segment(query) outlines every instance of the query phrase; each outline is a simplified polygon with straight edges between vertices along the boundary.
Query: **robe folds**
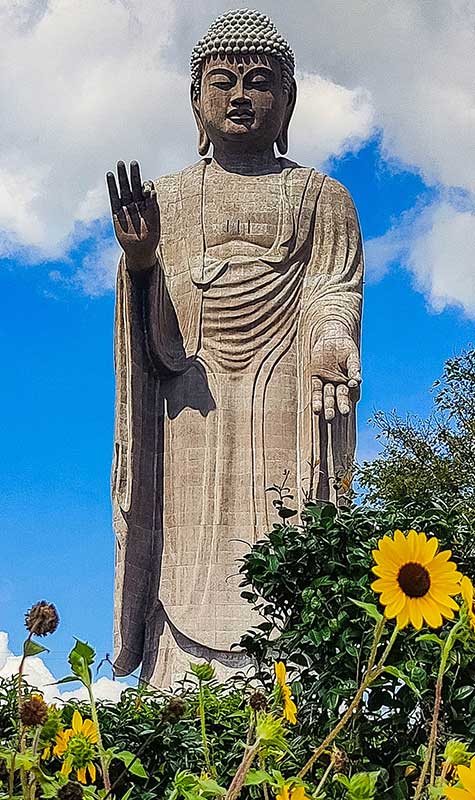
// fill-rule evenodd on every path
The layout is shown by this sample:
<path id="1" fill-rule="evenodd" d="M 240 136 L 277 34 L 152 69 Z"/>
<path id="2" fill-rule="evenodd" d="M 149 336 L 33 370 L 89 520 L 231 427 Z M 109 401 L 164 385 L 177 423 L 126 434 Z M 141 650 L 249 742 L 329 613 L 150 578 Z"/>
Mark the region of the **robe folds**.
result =
<path id="1" fill-rule="evenodd" d="M 142 662 L 142 677 L 156 685 L 167 685 L 190 656 L 213 658 L 234 669 L 247 663 L 242 653 L 231 647 L 256 620 L 240 594 L 239 559 L 276 521 L 269 486 L 280 482 L 285 471 L 298 499 L 303 494 L 339 502 L 339 478 L 349 481 L 355 446 L 355 411 L 330 423 L 312 412 L 312 353 L 319 336 L 332 336 L 332 325 L 346 332 L 359 346 L 363 263 L 359 223 L 349 194 L 335 179 L 282 160 L 276 242 L 265 252 L 259 247 L 216 260 L 207 252 L 203 207 L 207 160 L 155 182 L 162 221 L 157 265 L 146 285 L 140 285 L 120 262 L 117 285 L 115 345 L 116 389 L 116 419 L 112 484 L 114 526 L 116 534 L 115 658 L 116 674 L 129 674 Z"/>

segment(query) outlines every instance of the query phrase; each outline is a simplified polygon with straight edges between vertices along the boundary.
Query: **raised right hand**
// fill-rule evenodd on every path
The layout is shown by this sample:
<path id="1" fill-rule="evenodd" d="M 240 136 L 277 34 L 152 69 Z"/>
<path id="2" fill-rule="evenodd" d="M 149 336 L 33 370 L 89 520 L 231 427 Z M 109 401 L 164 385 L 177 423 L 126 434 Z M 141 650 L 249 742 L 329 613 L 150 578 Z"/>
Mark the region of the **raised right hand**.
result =
<path id="1" fill-rule="evenodd" d="M 132 272 L 140 273 L 149 270 L 156 262 L 156 250 L 159 242 L 160 232 L 160 216 L 156 193 L 152 184 L 142 185 L 139 163 L 133 160 L 130 165 L 130 184 L 125 163 L 120 160 L 117 165 L 117 172 L 120 191 L 119 195 L 114 173 L 108 172 L 106 177 L 108 188 L 114 228 L 116 237 L 126 256 L 127 267 Z"/>

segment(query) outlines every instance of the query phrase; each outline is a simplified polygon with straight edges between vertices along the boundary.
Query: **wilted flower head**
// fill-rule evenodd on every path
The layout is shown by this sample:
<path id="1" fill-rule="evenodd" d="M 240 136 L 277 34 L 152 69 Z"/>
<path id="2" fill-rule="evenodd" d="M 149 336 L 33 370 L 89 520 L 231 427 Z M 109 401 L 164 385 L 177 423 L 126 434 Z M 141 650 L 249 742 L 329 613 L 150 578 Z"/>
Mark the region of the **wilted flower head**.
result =
<path id="1" fill-rule="evenodd" d="M 255 711 L 265 711 L 267 708 L 267 698 L 263 693 L 259 691 L 255 691 L 250 695 L 249 700 L 249 704 L 251 708 Z"/>
<path id="2" fill-rule="evenodd" d="M 27 727 L 32 727 L 42 725 L 46 720 L 48 716 L 48 706 L 40 695 L 34 694 L 23 702 L 20 712 L 20 718 L 23 725 Z"/>
<path id="3" fill-rule="evenodd" d="M 37 636 L 45 636 L 52 633 L 57 629 L 59 622 L 59 616 L 54 605 L 44 601 L 40 601 L 31 607 L 25 616 L 25 625 L 29 632 Z"/>
<path id="4" fill-rule="evenodd" d="M 59 800 L 82 800 L 83 796 L 83 790 L 80 784 L 72 781 L 68 781 L 64 786 L 60 788 L 58 792 L 58 796 Z"/>
<path id="5" fill-rule="evenodd" d="M 176 697 L 172 697 L 169 702 L 167 706 L 163 709 L 162 720 L 165 722 L 175 722 L 181 718 L 185 714 L 187 707 L 186 703 L 182 698 Z"/>

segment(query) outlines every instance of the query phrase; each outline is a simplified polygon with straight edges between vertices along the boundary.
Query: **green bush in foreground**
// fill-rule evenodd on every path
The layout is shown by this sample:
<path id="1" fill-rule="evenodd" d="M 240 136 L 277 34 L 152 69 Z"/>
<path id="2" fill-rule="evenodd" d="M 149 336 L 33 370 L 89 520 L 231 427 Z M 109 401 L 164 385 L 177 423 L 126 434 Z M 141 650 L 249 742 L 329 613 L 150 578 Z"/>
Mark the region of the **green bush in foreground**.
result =
<path id="1" fill-rule="evenodd" d="M 475 784 L 475 763 L 470 752 L 475 734 L 475 666 L 475 616 L 472 584 L 474 533 L 470 520 L 456 508 L 435 502 L 422 513 L 415 508 L 338 510 L 327 504 L 307 503 L 298 526 L 287 524 L 294 515 L 277 500 L 282 522 L 245 557 L 242 568 L 248 599 L 260 610 L 263 620 L 242 642 L 255 659 L 255 673 L 218 684 L 211 664 L 196 664 L 174 693 L 156 692 L 143 687 L 125 690 L 118 705 L 95 702 L 92 675 L 95 653 L 89 644 L 77 640 L 69 656 L 71 674 L 58 683 L 78 681 L 87 689 L 88 703 L 68 703 L 60 707 L 49 706 L 23 680 L 26 659 L 45 650 L 36 639 L 53 631 L 58 622 L 55 606 L 42 602 L 31 608 L 26 617 L 28 632 L 18 676 L 0 686 L 0 800 L 32 800 L 57 797 L 61 800 L 211 800 L 215 798 L 257 800 L 366 800 L 386 798 L 419 800 L 445 796 L 455 800 L 474 800 L 469 788 Z M 460 610 L 452 598 L 463 595 Z M 382 614 L 374 592 L 381 595 Z M 429 632 L 426 622 L 438 629 Z"/>

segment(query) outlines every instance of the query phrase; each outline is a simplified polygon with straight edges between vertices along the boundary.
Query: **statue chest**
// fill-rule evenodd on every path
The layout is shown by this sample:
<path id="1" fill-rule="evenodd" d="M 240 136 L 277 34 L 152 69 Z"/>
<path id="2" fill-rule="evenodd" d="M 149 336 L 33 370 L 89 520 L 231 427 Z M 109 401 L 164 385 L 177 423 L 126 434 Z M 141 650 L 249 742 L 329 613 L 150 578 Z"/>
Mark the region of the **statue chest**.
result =
<path id="1" fill-rule="evenodd" d="M 206 249 L 209 254 L 217 258 L 224 258 L 231 255 L 250 254 L 255 248 L 265 250 L 272 246 L 277 235 L 280 200 L 280 183 L 278 175 L 258 176 L 243 176 L 228 174 L 224 179 L 222 174 L 208 174 L 203 195 L 203 227 Z"/>

